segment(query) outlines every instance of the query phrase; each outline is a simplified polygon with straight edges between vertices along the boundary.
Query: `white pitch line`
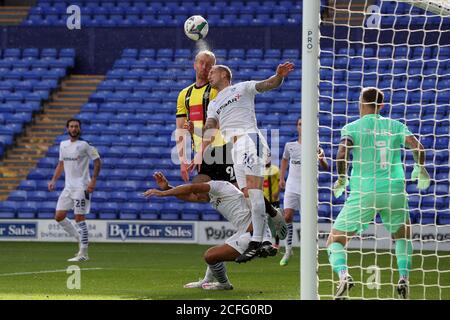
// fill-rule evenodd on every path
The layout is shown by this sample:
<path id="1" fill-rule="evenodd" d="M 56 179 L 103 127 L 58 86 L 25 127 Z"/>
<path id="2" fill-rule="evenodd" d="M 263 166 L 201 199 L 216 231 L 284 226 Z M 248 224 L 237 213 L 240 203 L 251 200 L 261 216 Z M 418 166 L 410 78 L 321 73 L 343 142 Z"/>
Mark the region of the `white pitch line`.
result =
<path id="1" fill-rule="evenodd" d="M 0 274 L 0 277 L 15 276 L 26 275 L 41 274 L 52 273 L 67 272 L 67 269 L 62 269 L 58 270 L 47 270 L 41 271 L 27 272 L 9 273 L 4 274 Z M 105 268 L 86 268 L 82 269 L 79 270 L 83 271 L 98 270 L 102 270 Z"/>

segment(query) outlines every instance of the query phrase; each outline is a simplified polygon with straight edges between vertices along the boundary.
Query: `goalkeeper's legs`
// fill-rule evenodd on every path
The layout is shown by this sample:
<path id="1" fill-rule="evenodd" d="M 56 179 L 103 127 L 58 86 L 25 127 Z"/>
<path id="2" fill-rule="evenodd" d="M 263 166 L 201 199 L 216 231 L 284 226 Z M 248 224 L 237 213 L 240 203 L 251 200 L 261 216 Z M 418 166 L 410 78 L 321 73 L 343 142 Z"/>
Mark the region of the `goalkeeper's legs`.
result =
<path id="1" fill-rule="evenodd" d="M 380 215 L 382 219 L 385 228 L 391 233 L 392 237 L 395 241 L 395 252 L 399 274 L 399 281 L 397 287 L 397 291 L 401 299 L 407 299 L 409 294 L 409 273 L 411 269 L 412 261 L 412 254 L 413 248 L 411 238 L 411 230 L 407 198 L 406 194 L 403 192 L 399 192 L 388 196 L 384 195 L 379 197 L 378 201 L 385 209 L 380 211 Z"/>
<path id="2" fill-rule="evenodd" d="M 327 249 L 329 261 L 334 271 L 338 274 L 339 278 L 339 284 L 335 295 L 335 299 L 342 299 L 347 292 L 354 286 L 352 277 L 348 273 L 347 256 L 345 247 L 349 238 L 355 233 L 348 233 L 332 229 L 327 242 Z"/>
<path id="3" fill-rule="evenodd" d="M 401 299 L 407 299 L 409 295 L 409 273 L 411 269 L 412 263 L 412 256 L 413 248 L 411 239 L 411 229 L 409 223 L 408 225 L 404 225 L 392 236 L 395 240 L 395 253 L 400 277 L 397 288 L 397 291 Z"/>

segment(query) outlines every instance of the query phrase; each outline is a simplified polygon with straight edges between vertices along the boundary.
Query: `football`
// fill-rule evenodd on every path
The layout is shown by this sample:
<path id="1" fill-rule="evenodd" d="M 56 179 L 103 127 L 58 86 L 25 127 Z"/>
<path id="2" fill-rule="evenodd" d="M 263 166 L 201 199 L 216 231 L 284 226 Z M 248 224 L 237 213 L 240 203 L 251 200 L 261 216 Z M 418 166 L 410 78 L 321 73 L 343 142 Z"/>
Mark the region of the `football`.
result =
<path id="1" fill-rule="evenodd" d="M 188 18 L 185 22 L 184 27 L 184 31 L 187 37 L 192 40 L 197 41 L 201 39 L 203 39 L 207 36 L 209 28 L 208 23 L 205 18 L 199 15 L 195 15 Z"/>

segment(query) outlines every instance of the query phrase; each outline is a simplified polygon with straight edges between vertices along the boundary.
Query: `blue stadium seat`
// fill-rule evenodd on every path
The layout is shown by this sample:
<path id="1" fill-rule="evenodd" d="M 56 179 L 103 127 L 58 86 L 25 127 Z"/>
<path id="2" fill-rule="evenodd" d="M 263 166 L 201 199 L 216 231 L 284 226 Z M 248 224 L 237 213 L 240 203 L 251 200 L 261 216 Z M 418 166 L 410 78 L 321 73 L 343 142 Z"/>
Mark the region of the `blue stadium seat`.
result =
<path id="1" fill-rule="evenodd" d="M 19 185 L 17 189 L 19 190 L 28 191 L 32 191 L 36 190 L 36 182 L 32 180 L 22 180 L 19 184 Z M 43 178 L 43 176 L 39 176 L 39 178 Z M 34 179 L 33 177 L 32 179 Z"/>
<path id="2" fill-rule="evenodd" d="M 11 192 L 8 197 L 8 201 L 26 201 L 27 199 L 27 191 L 21 190 L 18 190 Z"/>
<path id="3" fill-rule="evenodd" d="M 47 198 L 47 192 L 43 191 L 28 191 L 27 194 L 27 201 L 34 201 L 38 202 L 45 201 Z"/>

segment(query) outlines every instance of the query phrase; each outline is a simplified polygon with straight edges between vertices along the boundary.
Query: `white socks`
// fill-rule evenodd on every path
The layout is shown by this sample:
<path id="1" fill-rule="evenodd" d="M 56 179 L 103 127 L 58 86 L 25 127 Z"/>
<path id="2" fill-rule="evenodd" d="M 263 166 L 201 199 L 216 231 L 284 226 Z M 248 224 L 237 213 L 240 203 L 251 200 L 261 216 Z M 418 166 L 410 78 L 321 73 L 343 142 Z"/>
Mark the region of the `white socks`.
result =
<path id="1" fill-rule="evenodd" d="M 265 210 L 264 195 L 262 190 L 256 189 L 249 189 L 248 192 L 251 205 L 252 220 L 253 230 L 252 241 L 262 242 L 264 231 L 266 215 Z"/>
<path id="2" fill-rule="evenodd" d="M 76 229 L 73 223 L 67 218 L 66 218 L 63 220 L 58 222 L 61 227 L 70 235 L 75 238 L 78 242 L 80 238 L 80 235 Z"/>

